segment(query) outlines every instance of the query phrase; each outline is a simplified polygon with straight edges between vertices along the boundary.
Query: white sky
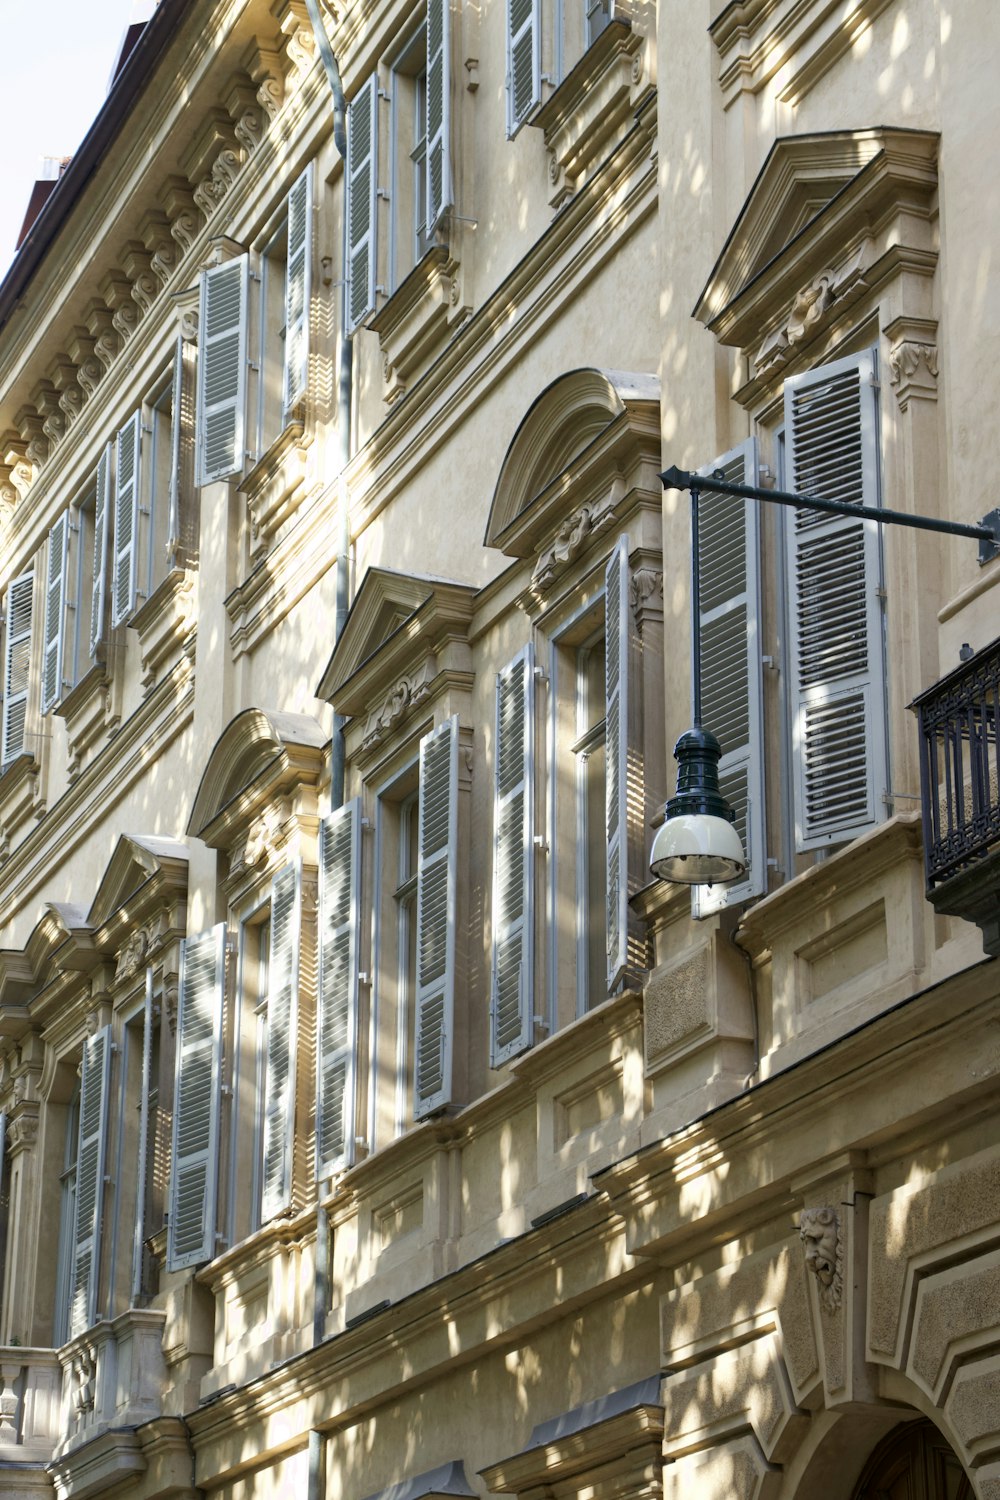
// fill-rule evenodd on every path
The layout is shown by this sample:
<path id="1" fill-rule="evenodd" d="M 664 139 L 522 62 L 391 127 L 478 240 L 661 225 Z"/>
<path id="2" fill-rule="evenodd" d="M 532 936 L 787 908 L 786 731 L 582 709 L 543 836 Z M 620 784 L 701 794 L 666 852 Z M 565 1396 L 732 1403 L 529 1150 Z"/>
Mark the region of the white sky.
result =
<path id="1" fill-rule="evenodd" d="M 5 55 L 11 63 L 5 73 L 5 126 L 0 139 L 0 280 L 7 272 L 35 178 L 41 176 L 41 158 L 73 155 L 105 98 L 113 65 L 129 21 L 147 19 L 153 8 L 152 0 L 44 0 L 44 4 L 18 4 L 16 0 L 0 0 Z"/>

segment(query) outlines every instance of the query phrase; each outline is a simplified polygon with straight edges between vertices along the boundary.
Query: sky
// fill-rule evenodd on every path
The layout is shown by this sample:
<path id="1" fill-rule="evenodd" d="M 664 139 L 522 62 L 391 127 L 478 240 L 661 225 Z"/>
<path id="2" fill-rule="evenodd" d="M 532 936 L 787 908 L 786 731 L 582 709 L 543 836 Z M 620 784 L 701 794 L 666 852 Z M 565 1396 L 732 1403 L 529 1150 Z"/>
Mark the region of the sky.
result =
<path id="1" fill-rule="evenodd" d="M 5 54 L 17 64 L 8 68 L 5 80 L 5 117 L 8 123 L 0 138 L 0 171 L 4 190 L 0 194 L 0 280 L 7 273 L 35 178 L 42 176 L 42 158 L 73 155 L 105 98 L 113 66 L 129 21 L 147 19 L 153 8 L 152 0 L 46 0 L 42 25 L 36 7 L 0 0 Z"/>

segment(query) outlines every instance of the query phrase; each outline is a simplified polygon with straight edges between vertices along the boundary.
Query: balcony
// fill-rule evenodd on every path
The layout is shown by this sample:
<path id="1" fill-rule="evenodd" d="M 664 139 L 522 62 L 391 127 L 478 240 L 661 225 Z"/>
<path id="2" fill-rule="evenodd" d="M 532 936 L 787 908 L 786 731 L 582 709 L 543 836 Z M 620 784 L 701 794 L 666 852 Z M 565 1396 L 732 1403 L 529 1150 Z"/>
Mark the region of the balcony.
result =
<path id="1" fill-rule="evenodd" d="M 0 1348 L 0 1467 L 17 1463 L 36 1464 L 49 1461 L 60 1432 L 62 1374 L 58 1358 L 54 1350 L 42 1348 L 4 1347 Z"/>
<path id="2" fill-rule="evenodd" d="M 1000 956 L 1000 672 L 1000 643 L 999 639 L 975 654 L 913 702 L 919 725 L 927 898 L 938 913 L 962 917 L 979 925 L 987 955 Z"/>

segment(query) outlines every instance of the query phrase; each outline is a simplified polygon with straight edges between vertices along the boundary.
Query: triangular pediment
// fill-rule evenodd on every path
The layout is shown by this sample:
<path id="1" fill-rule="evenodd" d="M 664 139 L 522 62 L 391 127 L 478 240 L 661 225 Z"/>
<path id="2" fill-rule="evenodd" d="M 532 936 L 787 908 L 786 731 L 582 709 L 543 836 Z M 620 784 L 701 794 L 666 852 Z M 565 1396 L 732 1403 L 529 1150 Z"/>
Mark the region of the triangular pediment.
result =
<path id="1" fill-rule="evenodd" d="M 461 631 L 471 616 L 472 603 L 478 590 L 473 586 L 433 576 L 404 574 L 381 568 L 370 568 L 363 577 L 341 635 L 317 689 L 317 697 L 340 704 L 339 694 L 347 683 L 374 680 L 403 662 L 409 655 L 433 643 L 434 622 L 445 622 Z"/>
<path id="2" fill-rule="evenodd" d="M 784 137 L 774 143 L 731 230 L 693 313 L 722 337 L 727 332 L 730 313 L 757 283 L 780 277 L 786 265 L 793 282 L 805 272 L 791 267 L 808 262 L 810 245 L 815 245 L 820 259 L 848 241 L 853 231 L 852 216 L 861 222 L 876 194 L 906 193 L 910 186 L 917 190 L 936 181 L 937 136 L 930 132 L 882 126 Z"/>
<path id="3" fill-rule="evenodd" d="M 94 898 L 88 916 L 88 924 L 94 928 L 102 926 L 158 874 L 162 872 L 176 880 L 185 881 L 188 857 L 187 847 L 179 840 L 141 835 L 121 835 L 118 840 Z"/>

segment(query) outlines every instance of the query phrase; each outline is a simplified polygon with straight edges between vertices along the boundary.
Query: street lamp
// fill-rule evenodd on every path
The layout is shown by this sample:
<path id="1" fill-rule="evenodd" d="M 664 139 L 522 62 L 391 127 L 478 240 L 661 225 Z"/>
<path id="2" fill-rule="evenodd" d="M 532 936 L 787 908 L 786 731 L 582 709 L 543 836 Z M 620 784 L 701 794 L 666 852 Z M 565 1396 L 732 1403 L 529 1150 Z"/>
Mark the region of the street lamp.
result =
<path id="1" fill-rule="evenodd" d="M 769 490 L 724 479 L 721 474 L 699 475 L 671 466 L 660 475 L 664 489 L 689 490 L 691 498 L 693 653 L 693 727 L 679 737 L 673 753 L 678 762 L 676 795 L 666 803 L 665 818 L 654 837 L 649 866 L 656 879 L 685 884 L 729 884 L 744 877 L 748 863 L 735 825 L 735 812 L 720 793 L 718 773 L 721 748 L 717 739 L 701 722 L 700 639 L 700 585 L 698 559 L 699 496 L 702 491 L 869 519 L 881 525 L 894 524 L 978 539 L 980 565 L 1000 555 L 1000 509 L 991 510 L 977 526 L 791 492 Z"/>

